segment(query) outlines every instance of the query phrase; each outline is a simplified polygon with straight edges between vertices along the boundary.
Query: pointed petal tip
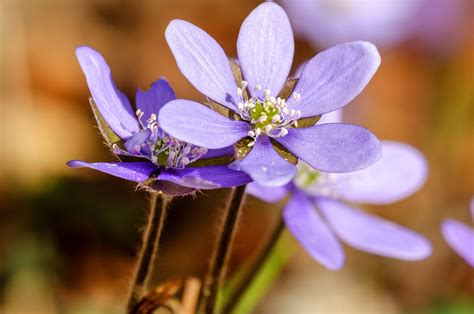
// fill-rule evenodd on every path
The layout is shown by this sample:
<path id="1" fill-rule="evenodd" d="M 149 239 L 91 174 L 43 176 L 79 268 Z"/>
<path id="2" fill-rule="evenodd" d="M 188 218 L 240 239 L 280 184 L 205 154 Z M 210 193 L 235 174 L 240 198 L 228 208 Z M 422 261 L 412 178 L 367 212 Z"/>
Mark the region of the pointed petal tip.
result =
<path id="1" fill-rule="evenodd" d="M 72 168 L 76 168 L 85 167 L 85 165 L 86 163 L 82 161 L 78 160 L 71 160 L 67 162 L 66 165 Z"/>
<path id="2" fill-rule="evenodd" d="M 432 250 L 430 242 L 423 236 L 416 232 L 395 223 L 364 212 L 359 209 L 347 205 L 338 201 L 320 198 L 317 202 L 317 205 L 332 228 L 339 238 L 354 248 L 376 255 L 408 261 L 416 261 L 424 259 L 430 255 Z"/>

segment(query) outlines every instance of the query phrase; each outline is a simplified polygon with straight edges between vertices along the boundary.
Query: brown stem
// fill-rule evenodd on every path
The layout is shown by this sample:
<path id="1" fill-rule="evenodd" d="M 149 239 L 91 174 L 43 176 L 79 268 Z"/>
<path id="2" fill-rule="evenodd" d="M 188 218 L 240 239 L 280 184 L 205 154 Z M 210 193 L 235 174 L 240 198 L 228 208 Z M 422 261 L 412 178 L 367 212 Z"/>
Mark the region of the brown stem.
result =
<path id="1" fill-rule="evenodd" d="M 219 290 L 224 279 L 225 278 L 226 266 L 229 259 L 232 246 L 233 239 L 235 235 L 240 212 L 245 194 L 245 185 L 234 188 L 228 205 L 224 213 L 217 240 L 211 257 L 210 266 L 205 280 L 203 289 L 201 293 L 201 298 L 199 306 L 199 313 L 214 314 Z"/>
<path id="2" fill-rule="evenodd" d="M 225 303 L 221 312 L 224 314 L 231 313 L 234 308 L 238 305 L 241 299 L 245 292 L 250 286 L 271 254 L 284 230 L 284 223 L 283 216 L 279 214 L 279 219 L 269 238 L 262 249 L 260 254 L 256 258 L 244 278 L 242 278 L 237 287 L 234 288 L 226 303 Z"/>
<path id="3" fill-rule="evenodd" d="M 162 231 L 167 211 L 168 205 L 162 193 L 151 193 L 150 211 L 146 228 L 143 238 L 143 242 L 135 272 L 128 299 L 127 308 L 127 313 L 132 313 L 134 308 L 146 292 L 148 283 L 152 274 L 153 264 L 156 260 Z"/>

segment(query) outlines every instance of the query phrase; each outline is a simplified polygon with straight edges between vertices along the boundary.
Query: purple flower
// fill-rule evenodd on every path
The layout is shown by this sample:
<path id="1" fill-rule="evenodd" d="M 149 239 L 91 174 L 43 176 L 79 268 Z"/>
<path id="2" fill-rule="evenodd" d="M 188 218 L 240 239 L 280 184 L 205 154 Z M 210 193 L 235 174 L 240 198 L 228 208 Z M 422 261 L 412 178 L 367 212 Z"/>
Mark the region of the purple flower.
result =
<path id="1" fill-rule="evenodd" d="M 470 266 L 474 268 L 474 229 L 463 223 L 457 220 L 451 219 L 447 219 L 442 223 L 441 228 L 442 234 L 444 238 L 454 251 L 456 251 Z M 470 201 L 471 216 L 474 220 L 474 196 Z"/>
<path id="2" fill-rule="evenodd" d="M 385 0 L 372 1 L 330 0 L 281 0 L 283 5 L 287 11 L 297 33 L 319 47 L 327 47 L 347 41 L 358 40 L 367 40 L 384 47 L 397 43 L 406 37 L 410 29 L 409 25 L 410 17 L 417 12 L 424 0 L 401 1 Z"/>
<path id="3" fill-rule="evenodd" d="M 207 106 L 188 100 L 174 100 L 164 106 L 159 115 L 159 121 L 162 128 L 175 137 L 196 145 L 216 149 L 232 145 L 236 145 L 236 160 L 230 167 L 246 172 L 256 181 L 262 184 L 276 186 L 289 182 L 298 170 L 294 165 L 298 158 L 306 162 L 316 169 L 329 172 L 345 172 L 363 169 L 380 158 L 380 144 L 375 136 L 364 128 L 347 124 L 316 124 L 318 117 L 343 107 L 361 92 L 376 71 L 380 63 L 380 57 L 375 46 L 367 42 L 353 42 L 340 45 L 322 52 L 307 62 L 294 88 L 288 88 L 294 80 L 287 81 L 292 62 L 294 50 L 293 33 L 287 16 L 281 7 L 274 3 L 263 3 L 250 13 L 242 25 L 237 42 L 238 61 L 230 61 L 219 44 L 204 31 L 192 24 L 181 20 L 172 20 L 166 31 L 166 38 L 182 73 L 198 90 L 210 99 L 214 106 Z"/>
<path id="4" fill-rule="evenodd" d="M 469 0 L 418 0 L 404 1 L 382 0 L 375 1 L 331 0 L 281 0 L 282 4 L 286 9 L 297 34 L 305 38 L 313 44 L 319 47 L 327 47 L 347 41 L 358 40 L 366 40 L 372 42 L 381 47 L 390 47 L 410 38 L 434 51 L 450 49 L 466 34 L 469 9 Z"/>
<path id="5" fill-rule="evenodd" d="M 225 148 L 218 150 L 211 150 L 183 142 L 166 134 L 158 125 L 157 116 L 158 112 L 162 106 L 171 100 L 175 99 L 175 94 L 165 79 L 161 79 L 153 83 L 148 91 L 138 90 L 136 96 L 137 109 L 135 113 L 126 96 L 120 92 L 113 81 L 109 67 L 100 54 L 91 48 L 83 46 L 76 49 L 76 54 L 82 69 L 86 77 L 93 101 L 92 105 L 100 130 L 111 149 L 122 161 L 118 162 L 107 162 L 89 163 L 77 160 L 69 161 L 68 165 L 72 167 L 88 167 L 118 177 L 140 183 L 149 188 L 175 195 L 190 193 L 196 189 L 211 189 L 236 186 L 248 183 L 251 179 L 246 174 L 232 170 L 224 165 L 198 167 L 199 163 L 206 164 L 205 159 L 214 158 L 232 154 L 232 148 Z"/>
<path id="6" fill-rule="evenodd" d="M 430 255 L 431 247 L 428 241 L 420 235 L 399 225 L 364 212 L 348 203 L 388 204 L 404 198 L 418 190 L 424 183 L 427 173 L 426 162 L 422 154 L 409 145 L 390 141 L 382 141 L 382 158 L 375 164 L 363 170 L 342 174 L 318 172 L 304 164 L 299 164 L 299 171 L 293 182 L 281 187 L 274 188 L 264 187 L 254 183 L 249 184 L 247 191 L 251 194 L 268 202 L 277 202 L 290 193 L 290 198 L 284 209 L 284 218 L 286 226 L 312 257 L 331 270 L 339 269 L 343 266 L 345 257 L 339 239 L 357 249 L 378 255 L 406 260 L 420 260 Z"/>

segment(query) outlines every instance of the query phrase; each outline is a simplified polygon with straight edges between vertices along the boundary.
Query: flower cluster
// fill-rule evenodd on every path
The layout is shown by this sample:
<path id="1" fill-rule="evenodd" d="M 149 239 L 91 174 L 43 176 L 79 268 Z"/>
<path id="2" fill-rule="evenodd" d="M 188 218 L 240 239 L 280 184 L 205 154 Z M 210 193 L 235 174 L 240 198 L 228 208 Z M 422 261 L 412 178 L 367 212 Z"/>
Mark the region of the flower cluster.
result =
<path id="1" fill-rule="evenodd" d="M 294 50 L 293 33 L 286 13 L 275 3 L 267 2 L 258 6 L 243 22 L 237 41 L 237 59 L 229 59 L 216 41 L 203 30 L 186 21 L 174 20 L 168 26 L 165 36 L 180 70 L 193 86 L 208 98 L 205 103 L 177 98 L 165 78 L 156 81 L 147 92 L 137 91 L 135 111 L 126 96 L 119 91 L 112 79 L 109 68 L 100 54 L 88 47 L 77 48 L 77 55 L 92 95 L 94 112 L 103 135 L 119 162 L 107 163 L 88 163 L 76 160 L 68 163 L 73 167 L 88 167 L 125 179 L 135 181 L 148 188 L 175 195 L 188 193 L 198 189 L 211 189 L 244 185 L 251 182 L 247 191 L 272 203 L 290 194 L 284 213 L 285 224 L 312 256 L 330 269 L 339 269 L 343 264 L 344 256 L 339 239 L 359 249 L 376 254 L 408 260 L 423 259 L 431 253 L 431 246 L 425 238 L 403 227 L 365 213 L 344 202 L 387 204 L 403 198 L 418 190 L 425 180 L 427 171 L 424 157 L 411 146 L 394 142 L 380 142 L 371 132 L 362 127 L 340 122 L 340 110 L 360 93 L 375 73 L 381 61 L 376 46 L 368 42 L 358 41 L 337 45 L 314 56 L 293 76 L 289 76 Z"/>

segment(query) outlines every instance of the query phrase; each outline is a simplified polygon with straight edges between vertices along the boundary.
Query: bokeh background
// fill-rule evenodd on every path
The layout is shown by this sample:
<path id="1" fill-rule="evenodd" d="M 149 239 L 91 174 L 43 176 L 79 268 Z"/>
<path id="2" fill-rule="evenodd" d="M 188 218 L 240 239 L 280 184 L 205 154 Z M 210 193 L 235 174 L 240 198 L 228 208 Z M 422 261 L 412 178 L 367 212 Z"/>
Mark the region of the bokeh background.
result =
<path id="1" fill-rule="evenodd" d="M 132 98 L 137 88 L 146 88 L 161 75 L 168 79 L 180 98 L 203 99 L 179 72 L 164 39 L 164 30 L 171 19 L 180 18 L 193 22 L 209 32 L 224 48 L 229 55 L 236 55 L 235 43 L 241 22 L 260 1 L 254 0 L 0 0 L 0 131 L 0 313 L 122 313 L 141 230 L 146 216 L 147 194 L 136 190 L 133 184 L 92 171 L 68 169 L 65 162 L 71 159 L 112 160 L 97 130 L 89 107 L 87 85 L 73 53 L 76 46 L 86 44 L 98 49 L 107 59 L 118 87 Z M 474 193 L 474 61 L 473 2 L 469 0 L 427 0 L 428 4 L 405 14 L 406 22 L 423 25 L 416 32 L 410 29 L 391 42 L 379 41 L 383 65 L 362 94 L 346 108 L 345 119 L 367 127 L 381 138 L 407 142 L 419 148 L 429 159 L 430 175 L 426 184 L 418 193 L 394 205 L 364 208 L 425 234 L 433 242 L 434 254 L 426 260 L 412 263 L 371 256 L 346 247 L 347 259 L 345 268 L 338 272 L 330 272 L 314 261 L 288 236 L 290 259 L 254 310 L 258 313 L 474 313 L 474 271 L 445 244 L 438 230 L 441 220 L 450 216 L 472 224 L 468 209 L 469 199 Z M 228 191 L 218 190 L 176 200 L 167 221 L 157 281 L 176 275 L 202 276 L 206 270 L 216 225 Z M 272 206 L 248 197 L 232 258 L 231 273 L 240 265 L 251 258 L 268 234 L 282 205 Z M 322 49 L 332 35 L 328 31 L 321 42 L 301 32 L 296 41 L 295 67 Z M 351 4 L 375 5 L 376 0 L 333 0 L 332 10 L 345 13 L 327 18 L 343 30 Z M 411 0 L 388 0 L 388 5 L 405 4 Z M 391 33 L 390 25 L 382 25 L 379 34 Z M 293 21 L 299 31 L 302 20 L 297 17 Z M 292 0 L 284 2 L 291 11 Z M 361 20 L 371 29 L 370 21 Z"/>

